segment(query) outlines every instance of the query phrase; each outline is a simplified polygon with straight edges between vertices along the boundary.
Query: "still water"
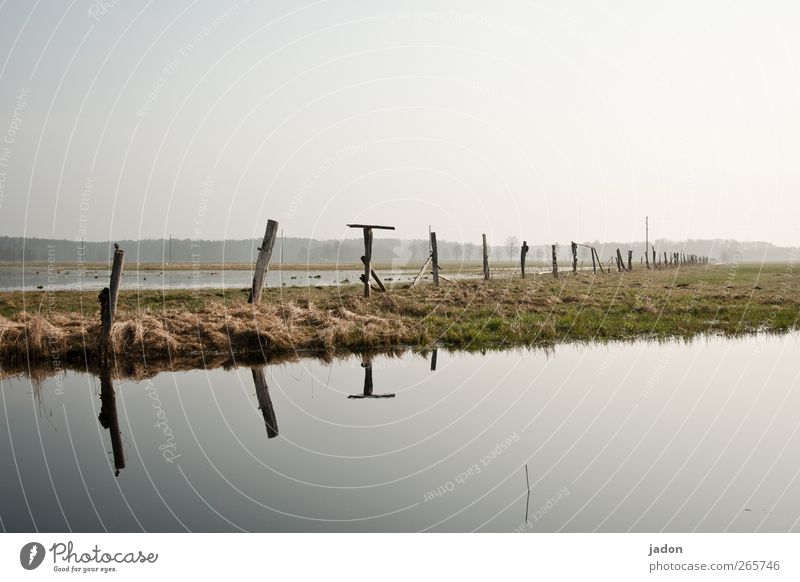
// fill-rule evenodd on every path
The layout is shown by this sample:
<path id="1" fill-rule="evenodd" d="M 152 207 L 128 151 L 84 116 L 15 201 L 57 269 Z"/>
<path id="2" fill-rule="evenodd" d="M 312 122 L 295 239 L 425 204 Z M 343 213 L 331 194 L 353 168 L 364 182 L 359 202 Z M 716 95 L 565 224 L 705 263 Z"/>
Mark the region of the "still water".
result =
<path id="1" fill-rule="evenodd" d="M 2 379 L 0 447 L 0 522 L 4 531 L 623 531 L 800 531 L 800 398 L 797 335 L 657 343 L 562 345 L 548 351 L 510 351 L 483 355 L 437 351 L 434 371 L 431 355 L 374 356 L 368 365 L 358 355 L 329 364 L 313 359 L 264 367 L 157 373 L 150 381 L 114 380 L 113 394 L 94 376 L 69 372 L 37 383 L 28 378 Z"/>
<path id="2" fill-rule="evenodd" d="M 160 271 L 154 270 L 137 270 L 130 268 L 123 272 L 122 289 L 187 289 L 194 288 L 237 289 L 250 288 L 254 274 L 247 270 L 223 270 L 193 269 Z M 110 269 L 96 269 L 84 271 L 65 268 L 48 271 L 47 267 L 16 267 L 0 267 L 0 291 L 11 291 L 44 289 L 59 290 L 99 290 L 109 285 Z M 268 287 L 329 286 L 359 282 L 359 276 L 363 274 L 363 270 L 333 269 L 295 271 L 268 270 L 266 283 Z M 398 283 L 408 283 L 416 277 L 416 270 L 393 269 L 380 271 L 380 276 L 388 287 Z M 473 271 L 447 272 L 447 277 L 455 279 L 478 279 L 483 276 Z M 431 281 L 431 274 L 426 274 L 421 279 Z"/>

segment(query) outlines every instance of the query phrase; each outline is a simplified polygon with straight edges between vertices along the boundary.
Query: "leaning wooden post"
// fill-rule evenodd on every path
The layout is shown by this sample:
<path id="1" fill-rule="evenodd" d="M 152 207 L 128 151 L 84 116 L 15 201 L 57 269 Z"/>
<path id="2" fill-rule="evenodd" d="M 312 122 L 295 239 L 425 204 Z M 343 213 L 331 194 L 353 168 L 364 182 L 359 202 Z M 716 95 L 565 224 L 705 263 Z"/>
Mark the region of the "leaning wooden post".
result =
<path id="1" fill-rule="evenodd" d="M 524 280 L 525 276 L 525 268 L 526 256 L 529 250 L 527 243 L 527 241 L 523 241 L 520 258 L 521 266 L 521 276 Z"/>
<path id="2" fill-rule="evenodd" d="M 552 269 L 554 278 L 558 279 L 558 270 L 557 261 L 556 246 L 554 243 L 552 246 L 551 244 L 552 258 Z"/>
<path id="3" fill-rule="evenodd" d="M 483 275 L 485 280 L 488 280 L 490 277 L 488 250 L 486 234 L 482 234 L 483 258 Z"/>
<path id="4" fill-rule="evenodd" d="M 431 254 L 432 266 L 433 282 L 435 286 L 439 286 L 439 274 L 438 253 L 436 233 L 431 231 L 430 236 Z"/>
<path id="5" fill-rule="evenodd" d="M 616 260 L 619 273 L 620 272 L 625 270 L 625 267 L 622 258 L 621 253 L 619 248 L 617 248 L 616 251 Z"/>
<path id="6" fill-rule="evenodd" d="M 597 274 L 596 273 L 595 250 L 594 247 L 590 247 L 590 254 L 591 254 L 593 270 L 593 274 Z"/>
<path id="7" fill-rule="evenodd" d="M 259 302 L 261 297 L 264 282 L 276 237 L 279 223 L 273 220 L 268 220 L 263 240 L 261 245 L 258 249 L 259 253 L 257 258 L 252 286 L 248 299 L 248 303 L 254 304 Z"/>
<path id="8" fill-rule="evenodd" d="M 577 274 L 577 245 L 575 242 L 571 242 L 572 260 L 572 268 L 573 274 Z"/>
<path id="9" fill-rule="evenodd" d="M 600 269 L 602 274 L 605 274 L 605 271 L 603 269 L 602 262 L 600 259 L 599 255 L 594 247 L 592 247 L 592 250 L 597 260 L 597 263 Z"/>
<path id="10" fill-rule="evenodd" d="M 115 315 L 121 279 L 123 271 L 125 251 L 119 248 L 119 244 L 114 243 L 114 253 L 109 291 L 109 305 L 111 321 L 112 323 Z"/>

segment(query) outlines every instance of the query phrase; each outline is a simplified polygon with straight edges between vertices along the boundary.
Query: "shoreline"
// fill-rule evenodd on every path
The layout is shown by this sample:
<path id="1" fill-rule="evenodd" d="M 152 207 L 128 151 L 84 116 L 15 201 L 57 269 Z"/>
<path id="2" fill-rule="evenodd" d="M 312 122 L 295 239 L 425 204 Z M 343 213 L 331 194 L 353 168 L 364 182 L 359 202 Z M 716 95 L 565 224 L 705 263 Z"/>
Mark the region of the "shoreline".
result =
<path id="1" fill-rule="evenodd" d="M 742 265 L 734 269 L 722 267 L 693 267 L 601 275 L 563 273 L 558 280 L 550 276 L 445 282 L 438 289 L 428 282 L 411 289 L 405 283 L 364 300 L 360 285 L 319 288 L 269 288 L 258 306 L 246 304 L 246 290 L 193 289 L 176 291 L 121 291 L 111 339 L 112 356 L 122 368 L 177 366 L 203 366 L 207 359 L 217 360 L 259 354 L 262 359 L 296 354 L 329 354 L 401 349 L 428 350 L 436 347 L 465 350 L 491 350 L 552 345 L 564 342 L 689 338 L 707 334 L 737 336 L 756 332 L 779 333 L 800 329 L 800 288 L 787 267 Z M 99 360 L 99 308 L 96 292 L 42 291 L 31 301 L 32 292 L 0 292 L 0 360 L 5 370 L 57 361 L 71 365 L 90 366 Z"/>

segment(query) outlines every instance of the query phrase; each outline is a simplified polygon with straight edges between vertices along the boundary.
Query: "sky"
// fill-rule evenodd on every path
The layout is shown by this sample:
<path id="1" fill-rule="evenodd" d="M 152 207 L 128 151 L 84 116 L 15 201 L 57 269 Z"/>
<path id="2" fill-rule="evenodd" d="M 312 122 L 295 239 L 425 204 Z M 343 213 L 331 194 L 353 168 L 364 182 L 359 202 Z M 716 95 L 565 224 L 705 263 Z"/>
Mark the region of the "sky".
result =
<path id="1" fill-rule="evenodd" d="M 390 224 L 399 238 L 425 238 L 430 224 L 440 239 L 479 242 L 483 232 L 498 245 L 510 235 L 534 244 L 573 240 L 643 240 L 646 214 L 652 238 L 734 238 L 800 246 L 800 4 L 793 2 L 506 1 L 436 0 L 413 2 L 338 1 L 204 2 L 0 0 L 0 235 L 96 240 L 167 237 L 216 239 L 260 237 L 268 218 L 277 220 L 287 236 L 331 238 L 358 236 L 346 223 Z"/>

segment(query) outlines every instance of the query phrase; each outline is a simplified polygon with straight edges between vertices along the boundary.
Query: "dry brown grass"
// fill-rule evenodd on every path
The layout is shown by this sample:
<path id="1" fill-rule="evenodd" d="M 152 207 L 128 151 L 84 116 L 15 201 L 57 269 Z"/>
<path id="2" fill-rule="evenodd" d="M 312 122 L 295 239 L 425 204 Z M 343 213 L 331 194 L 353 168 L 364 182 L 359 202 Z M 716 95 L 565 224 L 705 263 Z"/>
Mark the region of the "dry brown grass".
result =
<path id="1" fill-rule="evenodd" d="M 477 349 L 612 339 L 686 337 L 703 333 L 737 334 L 759 330 L 782 331 L 799 328 L 800 287 L 782 265 L 768 268 L 741 266 L 735 272 L 727 268 L 696 268 L 593 276 L 565 274 L 556 281 L 550 277 L 445 283 L 437 289 L 428 283 L 412 289 L 400 285 L 387 294 L 376 293 L 369 301 L 362 298 L 360 287 L 269 289 L 258 307 L 244 303 L 245 292 L 209 290 L 195 292 L 122 292 L 110 346 L 119 367 L 135 375 L 142 366 L 194 367 L 256 357 L 371 350 L 410 346 L 424 349 L 433 345 Z M 64 363 L 93 365 L 98 360 L 99 320 L 95 293 L 55 292 L 44 301 L 17 293 L 0 294 L 0 362 L 5 370 L 31 362 L 47 363 L 57 353 Z"/>

